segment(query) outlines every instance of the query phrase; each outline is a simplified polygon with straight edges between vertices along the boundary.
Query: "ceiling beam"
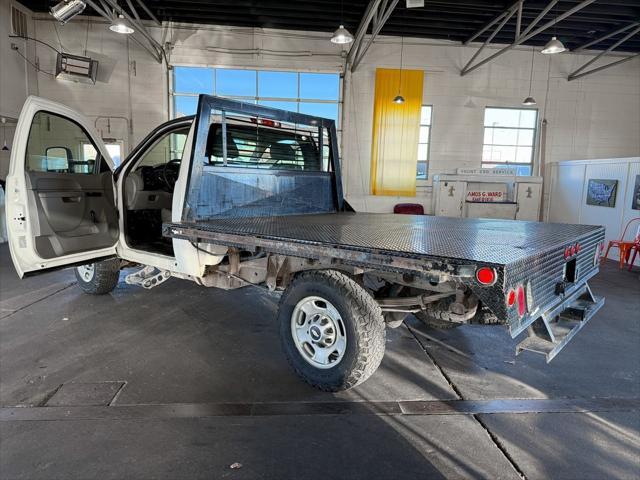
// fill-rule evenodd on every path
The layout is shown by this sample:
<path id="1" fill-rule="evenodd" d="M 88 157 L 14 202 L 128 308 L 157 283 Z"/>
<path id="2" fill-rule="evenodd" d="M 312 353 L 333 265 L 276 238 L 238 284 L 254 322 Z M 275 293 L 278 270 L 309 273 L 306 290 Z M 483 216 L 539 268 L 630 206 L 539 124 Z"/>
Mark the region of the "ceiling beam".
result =
<path id="1" fill-rule="evenodd" d="M 551 27 L 595 1 L 596 0 L 583 0 L 582 2 L 538 28 L 525 33 L 532 28 L 525 29 L 525 31 L 516 41 L 472 66 L 468 64 L 462 69 L 461 74 L 463 76 L 467 74 L 510 50 Z M 556 0 L 553 0 L 549 3 L 556 3 Z M 539 14 L 538 22 L 542 18 Z"/>
<path id="2" fill-rule="evenodd" d="M 365 35 L 368 28 L 371 23 L 373 18 L 376 14 L 382 0 L 370 0 L 366 8 L 355 35 L 353 44 L 352 45 L 347 58 L 347 63 L 352 64 L 356 57 L 360 48 Z"/>
<path id="3" fill-rule="evenodd" d="M 635 54 L 610 63 L 599 67 L 594 68 L 588 71 L 576 74 L 572 74 L 568 76 L 568 81 L 570 81 L 592 74 L 615 66 L 624 63 L 640 56 L 640 52 Z"/>
<path id="4" fill-rule="evenodd" d="M 636 26 L 640 25 L 640 22 L 634 22 L 598 38 L 580 46 L 573 50 L 574 52 L 578 52 L 601 42 L 618 34 L 626 31 Z"/>
<path id="5" fill-rule="evenodd" d="M 385 24 L 398 3 L 399 0 L 392 0 L 385 10 L 380 16 L 376 24 L 373 28 L 372 33 L 368 39 L 367 44 L 357 52 L 357 54 L 351 65 L 351 71 L 354 72 L 364 57 L 366 53 Z"/>
<path id="6" fill-rule="evenodd" d="M 584 75 L 579 75 L 582 71 L 602 57 L 616 48 L 630 38 L 640 32 L 640 26 L 638 26 L 622 38 L 620 39 L 608 48 L 600 53 L 577 69 L 568 76 L 568 81 L 570 81 Z M 617 64 L 619 62 L 615 62 L 609 65 Z M 590 71 L 591 73 L 596 69 Z"/>

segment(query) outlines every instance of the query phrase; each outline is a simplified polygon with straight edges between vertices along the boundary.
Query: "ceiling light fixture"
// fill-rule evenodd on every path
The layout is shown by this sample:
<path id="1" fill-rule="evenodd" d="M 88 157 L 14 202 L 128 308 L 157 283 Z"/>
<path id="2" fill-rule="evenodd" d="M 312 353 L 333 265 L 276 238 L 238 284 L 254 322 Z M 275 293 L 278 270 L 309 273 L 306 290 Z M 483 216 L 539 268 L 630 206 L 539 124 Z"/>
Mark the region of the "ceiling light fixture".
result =
<path id="1" fill-rule="evenodd" d="M 561 41 L 557 39 L 557 25 L 558 21 L 557 10 L 557 5 L 555 11 L 556 16 L 555 21 L 553 26 L 554 28 L 554 34 L 549 42 L 548 41 L 540 53 L 544 54 L 552 54 L 561 53 L 567 50 Z"/>
<path id="2" fill-rule="evenodd" d="M 116 33 L 123 34 L 133 34 L 135 31 L 129 22 L 125 19 L 123 15 L 119 14 L 117 18 L 113 20 L 113 21 L 109 27 L 109 31 L 110 30 Z"/>
<path id="3" fill-rule="evenodd" d="M 332 43 L 341 45 L 346 44 L 353 43 L 354 39 L 353 35 L 344 27 L 343 8 L 343 1 L 341 1 L 340 20 L 340 25 L 338 29 L 334 32 L 330 40 Z"/>
<path id="4" fill-rule="evenodd" d="M 70 19 L 84 11 L 86 7 L 86 3 L 82 0 L 63 0 L 54 6 L 50 8 L 50 14 L 58 21 L 63 24 L 67 23 Z"/>
<path id="5" fill-rule="evenodd" d="M 531 67 L 530 75 L 529 94 L 522 103 L 522 105 L 527 106 L 531 106 L 536 105 L 536 103 L 535 99 L 531 96 L 532 84 L 534 61 L 535 48 L 532 48 L 532 52 Z"/>
<path id="6" fill-rule="evenodd" d="M 402 71 L 403 61 L 402 63 L 403 55 L 403 41 L 404 37 L 401 37 L 401 41 L 400 62 L 400 70 L 399 79 L 398 90 L 398 94 L 394 97 L 393 102 L 397 104 L 401 104 L 405 102 L 405 98 L 401 95 L 402 75 Z"/>
<path id="7" fill-rule="evenodd" d="M 545 46 L 541 51 L 542 54 L 552 54 L 561 53 L 567 50 L 563 43 L 554 36 L 552 38 Z"/>
<path id="8" fill-rule="evenodd" d="M 352 34 L 343 26 L 345 25 L 340 25 L 338 29 L 334 32 L 331 38 L 331 42 L 337 44 L 348 44 L 353 42 L 354 38 Z"/>

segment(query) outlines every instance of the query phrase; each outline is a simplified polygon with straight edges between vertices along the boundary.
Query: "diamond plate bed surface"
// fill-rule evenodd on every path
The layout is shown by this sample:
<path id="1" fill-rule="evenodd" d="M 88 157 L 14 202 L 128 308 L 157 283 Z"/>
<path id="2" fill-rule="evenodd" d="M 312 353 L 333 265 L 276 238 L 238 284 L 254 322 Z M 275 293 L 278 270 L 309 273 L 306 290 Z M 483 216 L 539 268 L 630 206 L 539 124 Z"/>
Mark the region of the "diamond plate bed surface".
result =
<path id="1" fill-rule="evenodd" d="M 506 265 L 563 245 L 603 229 L 596 226 L 559 224 L 489 219 L 465 219 L 442 217 L 386 214 L 352 213 L 333 213 L 267 217 L 221 218 L 193 223 L 172 223 L 165 226 L 187 228 L 218 234 L 230 234 L 307 244 L 322 245 L 371 252 L 388 252 L 414 258 L 431 257 L 460 258 L 471 261 Z"/>

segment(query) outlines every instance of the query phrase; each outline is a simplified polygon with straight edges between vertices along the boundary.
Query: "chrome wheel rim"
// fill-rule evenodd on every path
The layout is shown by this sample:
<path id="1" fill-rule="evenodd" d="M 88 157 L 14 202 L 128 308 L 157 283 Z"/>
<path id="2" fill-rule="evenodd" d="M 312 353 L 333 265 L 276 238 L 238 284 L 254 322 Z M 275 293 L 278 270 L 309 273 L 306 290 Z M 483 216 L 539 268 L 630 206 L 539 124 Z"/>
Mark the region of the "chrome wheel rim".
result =
<path id="1" fill-rule="evenodd" d="M 309 296 L 300 300 L 294 309 L 291 318 L 291 332 L 294 344 L 304 360 L 315 368 L 328 369 L 333 367 L 340 363 L 346 350 L 347 338 L 344 323 L 337 309 L 327 300 L 317 296 Z"/>
<path id="2" fill-rule="evenodd" d="M 95 269 L 94 264 L 86 264 L 88 265 L 84 265 L 77 267 L 77 269 L 78 273 L 82 279 L 86 282 L 90 282 L 93 278 L 95 273 Z"/>

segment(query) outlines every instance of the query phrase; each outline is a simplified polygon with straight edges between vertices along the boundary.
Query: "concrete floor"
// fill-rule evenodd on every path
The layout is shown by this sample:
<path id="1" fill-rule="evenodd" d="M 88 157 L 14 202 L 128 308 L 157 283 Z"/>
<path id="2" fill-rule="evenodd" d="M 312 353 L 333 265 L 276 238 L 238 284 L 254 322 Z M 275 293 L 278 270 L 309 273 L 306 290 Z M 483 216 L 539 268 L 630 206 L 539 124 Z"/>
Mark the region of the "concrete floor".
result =
<path id="1" fill-rule="evenodd" d="M 15 274 L 5 245 L 0 253 L 0 479 L 168 478 L 295 479 L 370 478 L 640 478 L 640 283 L 637 272 L 619 271 L 611 261 L 591 283 L 595 292 L 608 298 L 604 308 L 551 364 L 528 352 L 514 359 L 515 343 L 502 327 L 465 326 L 453 331 L 430 331 L 413 321 L 388 332 L 387 354 L 378 372 L 360 388 L 335 395 L 317 392 L 297 379 L 280 353 L 275 322 L 276 298 L 254 287 L 227 293 L 172 279 L 150 292 L 121 283 L 110 296 L 85 296 L 74 284 L 73 272 L 61 271 L 20 281 Z"/>

